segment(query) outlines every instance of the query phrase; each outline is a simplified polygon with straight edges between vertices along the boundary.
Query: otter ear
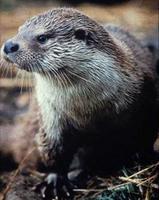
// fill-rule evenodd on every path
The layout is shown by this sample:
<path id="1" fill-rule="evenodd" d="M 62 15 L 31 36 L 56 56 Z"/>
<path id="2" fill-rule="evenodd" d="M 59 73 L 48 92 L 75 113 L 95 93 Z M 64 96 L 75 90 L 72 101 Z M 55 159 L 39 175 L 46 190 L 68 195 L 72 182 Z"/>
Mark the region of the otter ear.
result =
<path id="1" fill-rule="evenodd" d="M 87 34 L 85 29 L 77 29 L 76 31 L 75 29 L 74 35 L 75 33 L 75 38 L 79 40 L 85 40 L 86 38 L 86 36 Z"/>
<path id="2" fill-rule="evenodd" d="M 76 29 L 74 33 L 76 39 L 81 40 L 87 42 L 85 43 L 89 45 L 90 41 L 90 35 L 88 31 L 84 29 Z"/>

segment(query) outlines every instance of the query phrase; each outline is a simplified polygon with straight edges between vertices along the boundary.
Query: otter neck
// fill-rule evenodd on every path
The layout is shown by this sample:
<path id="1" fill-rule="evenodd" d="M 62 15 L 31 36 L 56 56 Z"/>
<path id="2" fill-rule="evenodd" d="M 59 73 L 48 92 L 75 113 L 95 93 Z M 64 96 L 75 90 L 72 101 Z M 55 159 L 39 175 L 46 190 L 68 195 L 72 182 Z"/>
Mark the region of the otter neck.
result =
<path id="1" fill-rule="evenodd" d="M 118 112 L 121 108 L 124 109 L 129 103 L 133 101 L 133 93 L 136 93 L 140 86 L 140 81 L 133 74 L 130 76 L 125 76 L 125 75 L 120 68 L 120 64 L 111 59 L 105 54 L 100 52 L 95 54 L 91 61 L 86 63 L 80 69 L 85 75 L 85 79 L 79 79 L 77 84 L 72 83 L 74 85 L 64 89 L 55 83 L 53 79 L 47 78 L 39 74 L 35 74 L 36 82 L 36 97 L 41 110 L 42 117 L 46 128 L 53 123 L 53 113 L 55 112 L 60 117 L 64 115 L 69 117 L 73 116 L 78 122 L 80 117 L 84 118 L 85 113 L 88 117 L 88 114 L 92 115 L 92 112 L 102 106 L 103 103 L 106 104 L 109 102 L 116 108 L 113 109 Z"/>

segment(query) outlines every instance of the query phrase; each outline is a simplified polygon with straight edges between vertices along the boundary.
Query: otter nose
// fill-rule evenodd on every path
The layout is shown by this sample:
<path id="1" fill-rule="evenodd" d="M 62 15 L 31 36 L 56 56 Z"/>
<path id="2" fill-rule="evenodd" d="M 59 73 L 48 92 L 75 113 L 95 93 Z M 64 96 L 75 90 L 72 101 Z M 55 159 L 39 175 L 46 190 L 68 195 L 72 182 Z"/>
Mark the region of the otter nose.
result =
<path id="1" fill-rule="evenodd" d="M 14 43 L 10 41 L 9 41 L 5 43 L 4 47 L 4 51 L 6 54 L 13 53 L 17 51 L 18 51 L 19 47 L 20 46 L 16 43 Z"/>

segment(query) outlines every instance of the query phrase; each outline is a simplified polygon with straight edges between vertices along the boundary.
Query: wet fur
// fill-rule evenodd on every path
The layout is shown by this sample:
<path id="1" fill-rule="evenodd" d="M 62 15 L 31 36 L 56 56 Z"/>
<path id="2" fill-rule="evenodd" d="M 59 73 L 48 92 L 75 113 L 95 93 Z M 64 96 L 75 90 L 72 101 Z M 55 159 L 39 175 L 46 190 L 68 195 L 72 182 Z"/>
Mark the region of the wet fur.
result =
<path id="1" fill-rule="evenodd" d="M 115 165 L 120 160 L 124 160 L 134 153 L 140 151 L 151 150 L 155 139 L 157 127 L 156 116 L 156 93 L 154 84 L 155 76 L 153 69 L 153 59 L 151 53 L 126 31 L 120 28 L 113 26 L 109 26 L 103 27 L 88 17 L 73 9 L 63 9 L 56 9 L 34 17 L 23 25 L 20 29 L 18 34 L 13 40 L 22 43 L 22 48 L 16 56 L 11 56 L 10 59 L 25 70 L 27 65 L 31 72 L 34 73 L 36 82 L 35 91 L 35 98 L 39 107 L 37 114 L 39 117 L 39 130 L 37 131 L 36 138 L 41 155 L 48 166 L 52 166 L 52 170 L 64 173 L 68 171 L 75 155 L 79 158 L 77 169 L 81 167 L 91 169 L 103 168 L 105 169 Z M 50 39 L 46 45 L 41 47 L 33 40 L 33 36 L 48 31 L 54 39 Z M 74 35 L 77 29 L 81 29 L 85 31 L 85 36 L 84 40 L 77 39 Z"/>

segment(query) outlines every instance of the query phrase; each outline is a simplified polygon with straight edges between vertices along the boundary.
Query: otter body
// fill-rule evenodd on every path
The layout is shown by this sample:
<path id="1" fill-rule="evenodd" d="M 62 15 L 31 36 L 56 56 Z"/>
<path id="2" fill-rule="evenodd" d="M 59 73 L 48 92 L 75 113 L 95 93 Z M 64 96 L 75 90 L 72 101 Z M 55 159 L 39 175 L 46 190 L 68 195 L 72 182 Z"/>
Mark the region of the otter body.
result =
<path id="1" fill-rule="evenodd" d="M 27 21 L 19 30 L 18 35 L 6 42 L 2 48 L 2 53 L 4 57 L 11 62 L 15 63 L 19 68 L 27 70 L 34 74 L 36 83 L 35 86 L 35 98 L 38 111 L 34 114 L 39 117 L 39 130 L 36 134 L 36 139 L 38 147 L 45 162 L 48 166 L 51 166 L 53 171 L 65 177 L 72 166 L 77 169 L 94 170 L 108 169 L 117 164 L 119 161 L 127 158 L 135 152 L 151 150 L 156 136 L 157 127 L 156 116 L 156 92 L 154 84 L 155 78 L 155 73 L 153 69 L 153 58 L 150 52 L 138 41 L 126 31 L 118 27 L 112 26 L 103 27 L 88 17 L 73 9 L 61 8 L 46 12 Z M 53 178 L 55 183 L 55 175 L 45 180 L 45 183 Z"/>

